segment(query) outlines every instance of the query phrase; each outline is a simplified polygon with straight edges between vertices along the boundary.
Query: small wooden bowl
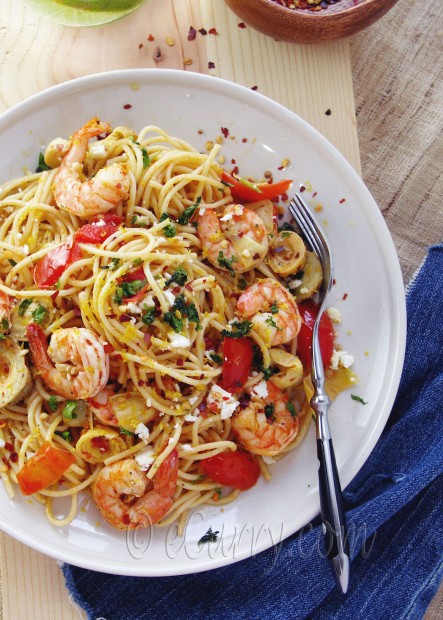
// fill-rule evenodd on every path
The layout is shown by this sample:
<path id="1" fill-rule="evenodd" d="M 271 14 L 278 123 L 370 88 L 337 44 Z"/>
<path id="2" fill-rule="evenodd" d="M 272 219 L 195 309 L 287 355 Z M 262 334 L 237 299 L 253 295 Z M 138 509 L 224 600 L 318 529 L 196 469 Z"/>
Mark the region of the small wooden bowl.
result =
<path id="1" fill-rule="evenodd" d="M 354 0 L 341 0 L 321 10 L 312 11 L 307 9 L 292 9 L 282 6 L 271 0 L 224 0 L 232 11 L 237 14 L 240 19 L 253 28 L 280 41 L 295 43 L 317 43 L 345 38 L 371 25 L 393 7 L 398 0 Z"/>

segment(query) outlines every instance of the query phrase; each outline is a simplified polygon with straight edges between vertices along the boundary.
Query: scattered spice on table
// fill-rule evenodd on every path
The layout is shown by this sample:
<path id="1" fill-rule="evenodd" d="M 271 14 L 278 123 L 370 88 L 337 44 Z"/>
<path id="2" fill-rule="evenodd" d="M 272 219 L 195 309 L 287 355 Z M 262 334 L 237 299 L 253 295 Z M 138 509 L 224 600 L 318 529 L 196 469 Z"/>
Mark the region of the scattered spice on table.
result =
<path id="1" fill-rule="evenodd" d="M 211 61 L 209 61 L 208 64 L 208 68 L 210 69 L 214 69 L 215 67 L 215 63 Z"/>
<path id="2" fill-rule="evenodd" d="M 332 113 L 331 109 L 328 108 L 325 112 L 325 115 L 330 116 Z"/>
<path id="3" fill-rule="evenodd" d="M 191 25 L 188 34 L 188 41 L 192 41 L 195 40 L 197 32 L 195 28 Z"/>
<path id="4" fill-rule="evenodd" d="M 239 24 L 238 22 L 238 27 L 242 29 L 246 28 L 246 24 L 244 22 L 240 22 Z"/>
<path id="5" fill-rule="evenodd" d="M 149 34 L 147 38 L 148 41 L 153 41 L 155 40 L 153 35 L 151 34 Z"/>
<path id="6" fill-rule="evenodd" d="M 174 46 L 175 44 L 174 40 L 170 37 L 168 36 L 166 39 L 166 44 L 169 46 Z"/>
<path id="7" fill-rule="evenodd" d="M 315 11 L 326 9 L 330 5 L 334 5 L 342 0 L 271 0 L 275 3 L 290 9 L 305 9 Z M 356 4 L 356 0 L 354 0 L 354 4 Z"/>
<path id="8" fill-rule="evenodd" d="M 156 63 L 157 63 L 163 60 L 163 55 L 160 47 L 158 46 L 157 46 L 154 52 L 153 58 Z"/>

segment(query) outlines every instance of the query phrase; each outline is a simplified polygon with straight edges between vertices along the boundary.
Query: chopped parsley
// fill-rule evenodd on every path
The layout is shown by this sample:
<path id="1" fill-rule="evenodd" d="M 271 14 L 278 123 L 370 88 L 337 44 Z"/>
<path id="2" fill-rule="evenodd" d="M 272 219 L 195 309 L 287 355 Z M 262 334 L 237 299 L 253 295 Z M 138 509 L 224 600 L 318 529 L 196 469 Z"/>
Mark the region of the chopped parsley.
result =
<path id="1" fill-rule="evenodd" d="M 48 400 L 48 405 L 52 412 L 54 412 L 56 411 L 58 407 L 58 403 L 57 399 L 55 395 L 51 395 Z"/>
<path id="2" fill-rule="evenodd" d="M 219 364 L 222 363 L 223 359 L 221 355 L 214 353 L 216 352 L 211 351 L 209 354 L 209 356 L 214 362 Z"/>
<path id="3" fill-rule="evenodd" d="M 121 259 L 120 259 L 116 257 L 112 258 L 109 265 L 105 265 L 100 267 L 102 269 L 111 269 L 109 270 L 114 271 L 117 269 L 121 262 Z"/>
<path id="4" fill-rule="evenodd" d="M 140 292 L 145 285 L 147 281 L 146 279 L 143 280 L 135 280 L 128 282 L 123 282 L 118 286 L 114 295 L 113 299 L 119 306 L 122 302 L 123 298 L 133 297 L 136 293 Z"/>
<path id="5" fill-rule="evenodd" d="M 355 394 L 351 394 L 351 398 L 356 401 L 364 405 L 366 405 L 368 401 L 364 401 L 361 397 Z"/>
<path id="6" fill-rule="evenodd" d="M 77 408 L 78 404 L 78 402 L 74 400 L 67 400 L 65 405 L 62 411 L 62 416 L 68 419 L 75 419 L 77 416 L 75 412 Z"/>
<path id="7" fill-rule="evenodd" d="M 232 267 L 232 263 L 237 261 L 237 257 L 233 256 L 229 259 L 225 256 L 221 250 L 220 249 L 217 259 L 220 266 L 226 268 L 232 277 L 234 277 L 235 273 Z"/>
<path id="8" fill-rule="evenodd" d="M 1 321 L 1 327 L 4 331 L 5 330 L 9 329 L 9 322 L 7 318 L 3 318 Z"/>
<path id="9" fill-rule="evenodd" d="M 296 232 L 294 227 L 290 224 L 288 222 L 284 222 L 281 226 L 278 227 L 278 232 L 287 231 L 289 231 Z"/>
<path id="10" fill-rule="evenodd" d="M 172 223 L 169 224 L 165 227 L 163 229 L 164 234 L 166 238 L 171 238 L 176 236 L 176 227 L 173 225 L 169 215 L 167 213 L 163 213 L 160 218 L 159 222 L 163 222 L 167 220 L 168 220 Z"/>
<path id="11" fill-rule="evenodd" d="M 43 322 L 48 311 L 45 307 L 39 304 L 33 312 L 32 311 L 32 316 L 35 322 L 35 323 L 40 324 Z"/>
<path id="12" fill-rule="evenodd" d="M 183 330 L 184 325 L 183 321 L 183 317 L 187 318 L 189 322 L 195 322 L 197 330 L 201 328 L 199 315 L 194 302 L 187 302 L 183 294 L 179 294 L 176 298 L 174 303 L 170 310 L 164 314 L 164 321 L 168 323 L 178 334 Z"/>
<path id="13" fill-rule="evenodd" d="M 8 259 L 8 261 L 12 267 L 16 266 L 17 264 L 17 262 L 12 259 Z"/>
<path id="14" fill-rule="evenodd" d="M 198 546 L 208 543 L 212 542 L 216 542 L 218 537 L 219 531 L 217 531 L 213 532 L 211 527 L 209 527 L 208 531 L 204 534 L 198 542 Z"/>
<path id="15" fill-rule="evenodd" d="M 199 196 L 194 204 L 184 209 L 184 210 L 177 220 L 177 223 L 181 225 L 188 225 L 191 218 L 200 204 L 202 198 L 203 197 Z"/>
<path id="16" fill-rule="evenodd" d="M 0 341 L 2 341 L 6 339 L 6 335 L 2 334 L 0 334 Z"/>
<path id="17" fill-rule="evenodd" d="M 276 302 L 275 302 L 271 305 L 270 310 L 272 314 L 277 314 L 278 312 L 278 306 Z"/>
<path id="18" fill-rule="evenodd" d="M 225 337 L 236 338 L 240 338 L 246 336 L 250 331 L 252 327 L 252 322 L 245 320 L 243 321 L 236 321 L 230 325 L 231 330 L 222 330 L 221 335 Z"/>
<path id="19" fill-rule="evenodd" d="M 40 151 L 38 161 L 38 165 L 36 169 L 36 172 L 42 172 L 46 170 L 51 170 L 50 166 L 47 165 L 44 158 L 44 154 L 41 152 Z"/>
<path id="20" fill-rule="evenodd" d="M 287 402 L 286 404 L 286 408 L 287 408 L 289 412 L 292 417 L 297 417 L 297 413 L 294 404 L 291 402 Z"/>
<path id="21" fill-rule="evenodd" d="M 242 291 L 246 289 L 248 284 L 247 280 L 242 275 L 238 280 L 237 284 L 238 288 L 238 289 Z"/>
<path id="22" fill-rule="evenodd" d="M 18 310 L 18 315 L 22 317 L 23 317 L 25 313 L 28 308 L 32 303 L 33 299 L 31 298 L 27 298 L 22 301 L 19 305 Z"/>
<path id="23" fill-rule="evenodd" d="M 142 317 L 142 322 L 147 325 L 149 325 L 153 323 L 156 317 L 158 312 L 156 307 L 154 306 L 144 306 L 144 310 L 145 312 Z"/>
<path id="24" fill-rule="evenodd" d="M 275 407 L 273 403 L 266 405 L 264 411 L 266 417 L 268 421 L 272 422 L 275 421 L 274 409 Z"/>
<path id="25" fill-rule="evenodd" d="M 143 169 L 146 169 L 150 164 L 150 159 L 147 151 L 146 148 L 142 147 L 141 148 L 142 155 L 143 161 Z"/>
<path id="26" fill-rule="evenodd" d="M 69 442 L 72 441 L 72 437 L 71 432 L 67 430 L 68 431 L 55 431 L 55 434 L 61 437 L 67 441 Z"/>
<path id="27" fill-rule="evenodd" d="M 267 325 L 271 326 L 277 329 L 277 331 L 282 331 L 282 328 L 278 327 L 278 326 L 272 316 L 268 316 L 265 321 Z"/>
<path id="28" fill-rule="evenodd" d="M 135 433 L 132 432 L 120 426 L 119 429 L 120 434 L 122 434 L 130 436 L 135 436 Z"/>
<path id="29" fill-rule="evenodd" d="M 281 233 L 281 237 L 284 238 L 288 238 L 290 236 L 290 232 L 288 231 L 284 231 Z"/>
<path id="30" fill-rule="evenodd" d="M 169 284 L 175 283 L 180 286 L 182 286 L 186 283 L 188 276 L 187 272 L 183 266 L 179 266 L 177 269 L 166 283 L 166 286 L 171 285 Z"/>

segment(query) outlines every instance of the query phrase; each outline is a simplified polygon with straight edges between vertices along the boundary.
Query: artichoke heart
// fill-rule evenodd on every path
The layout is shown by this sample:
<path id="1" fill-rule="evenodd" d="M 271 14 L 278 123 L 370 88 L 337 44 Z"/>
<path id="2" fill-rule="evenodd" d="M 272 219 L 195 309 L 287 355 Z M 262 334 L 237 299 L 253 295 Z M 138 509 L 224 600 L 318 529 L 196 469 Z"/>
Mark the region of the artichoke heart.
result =
<path id="1" fill-rule="evenodd" d="M 14 339 L 9 337 L 0 341 L 0 408 L 23 398 L 31 384 L 31 376 L 25 361 L 25 357 L 23 351 Z"/>
<path id="2" fill-rule="evenodd" d="M 76 451 L 79 456 L 89 463 L 102 463 L 107 459 L 125 450 L 126 445 L 117 431 L 100 428 L 95 428 L 87 431 L 81 435 L 76 445 Z"/>

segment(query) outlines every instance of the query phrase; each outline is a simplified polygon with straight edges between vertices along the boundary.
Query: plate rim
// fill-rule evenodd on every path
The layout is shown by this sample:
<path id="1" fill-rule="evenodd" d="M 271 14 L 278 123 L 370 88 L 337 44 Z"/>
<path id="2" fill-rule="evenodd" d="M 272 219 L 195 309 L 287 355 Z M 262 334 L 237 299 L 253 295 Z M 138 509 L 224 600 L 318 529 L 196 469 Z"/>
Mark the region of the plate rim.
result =
<path id="1" fill-rule="evenodd" d="M 277 110 L 296 123 L 336 160 L 340 169 L 344 168 L 349 182 L 365 195 L 365 202 L 372 203 L 371 211 L 365 209 L 365 215 L 374 223 L 377 230 L 377 238 L 385 254 L 387 279 L 394 286 L 393 295 L 397 300 L 396 306 L 390 308 L 394 329 L 391 338 L 394 348 L 389 345 L 389 355 L 393 368 L 383 401 L 384 416 L 371 427 L 365 452 L 360 451 L 353 465 L 352 473 L 339 471 L 343 489 L 356 476 L 374 449 L 388 420 L 398 389 L 403 368 L 406 344 L 406 299 L 399 259 L 389 229 L 377 204 L 362 179 L 340 151 L 321 133 L 296 113 L 266 95 L 236 83 L 215 76 L 174 69 L 129 68 L 95 73 L 61 82 L 34 94 L 0 114 L 0 135 L 9 122 L 15 122 L 46 101 L 52 102 L 67 95 L 93 88 L 107 87 L 114 82 L 129 84 L 138 80 L 148 83 L 151 79 L 184 84 L 191 89 L 192 85 L 203 86 L 213 85 L 218 89 L 232 91 L 236 100 L 251 102 L 251 106 Z M 211 570 L 237 562 L 250 557 L 250 552 L 246 549 L 235 558 L 225 557 L 218 559 L 207 557 L 192 561 L 187 568 L 154 570 L 143 565 L 120 568 L 88 560 L 79 560 L 76 554 L 56 548 L 47 548 L 43 543 L 31 539 L 8 523 L 4 523 L 0 514 L 0 529 L 24 544 L 54 559 L 87 569 L 118 575 L 151 577 L 174 576 Z M 269 549 L 272 545 L 263 542 L 254 549 L 254 554 Z M 307 523 L 318 514 L 319 505 L 308 513 Z M 283 540 L 295 533 L 300 528 L 289 528 L 285 534 Z"/>

